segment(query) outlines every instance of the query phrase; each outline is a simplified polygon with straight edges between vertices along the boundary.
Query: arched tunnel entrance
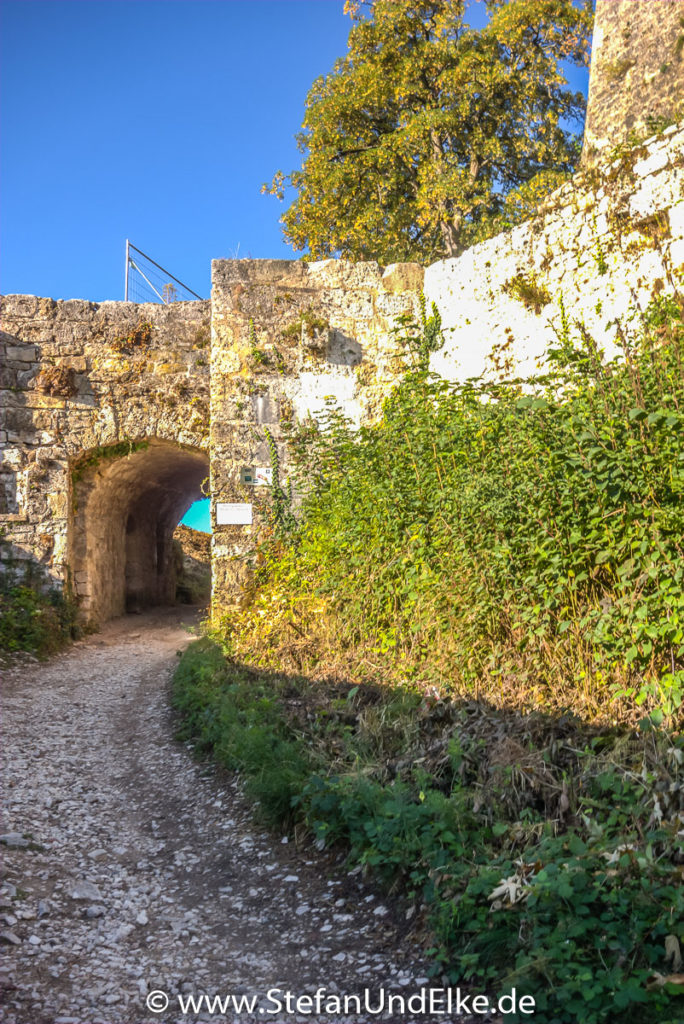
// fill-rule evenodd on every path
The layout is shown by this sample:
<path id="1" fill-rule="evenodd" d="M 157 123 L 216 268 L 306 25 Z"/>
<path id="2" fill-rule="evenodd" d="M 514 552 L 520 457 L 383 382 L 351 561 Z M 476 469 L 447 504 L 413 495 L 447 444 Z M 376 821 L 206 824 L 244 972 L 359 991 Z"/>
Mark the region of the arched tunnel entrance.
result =
<path id="1" fill-rule="evenodd" d="M 70 558 L 75 590 L 85 618 L 97 622 L 155 605 L 174 603 L 176 572 L 172 540 L 174 529 L 190 505 L 202 495 L 202 484 L 209 474 L 208 455 L 203 451 L 157 439 L 121 444 L 85 453 L 75 461 L 72 470 L 74 513 Z"/>

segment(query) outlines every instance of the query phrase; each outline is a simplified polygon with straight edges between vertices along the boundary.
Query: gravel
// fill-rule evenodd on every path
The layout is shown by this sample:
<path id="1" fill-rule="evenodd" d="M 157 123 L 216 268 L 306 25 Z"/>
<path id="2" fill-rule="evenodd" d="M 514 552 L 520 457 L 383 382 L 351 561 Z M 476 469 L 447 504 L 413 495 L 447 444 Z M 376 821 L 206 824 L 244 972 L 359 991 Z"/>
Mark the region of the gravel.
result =
<path id="1" fill-rule="evenodd" d="M 189 613 L 174 609 L 136 617 L 134 637 L 129 619 L 117 620 L 46 664 L 23 662 L 5 673 L 4 749 L 6 790 L 0 918 L 4 965 L 0 979 L 5 1024 L 147 1024 L 151 1022 L 209 1021 L 350 1022 L 413 1020 L 412 1016 L 345 1013 L 314 1014 L 301 1003 L 276 1015 L 265 993 L 277 988 L 299 999 L 323 986 L 329 994 L 356 995 L 369 988 L 376 1003 L 380 988 L 408 996 L 427 984 L 426 963 L 414 952 L 403 915 L 386 899 L 378 906 L 359 874 L 332 868 L 325 855 L 269 835 L 254 825 L 237 781 L 193 761 L 190 751 L 173 739 L 173 718 L 168 706 L 168 686 L 178 653 L 190 640 Z M 183 1012 L 179 997 L 209 995 L 259 996 L 262 1010 Z M 154 1013 L 156 993 L 166 993 L 168 1010 Z M 438 1015 L 443 1024 L 470 1018 Z M 434 1018 L 417 1013 L 422 1024 Z"/>

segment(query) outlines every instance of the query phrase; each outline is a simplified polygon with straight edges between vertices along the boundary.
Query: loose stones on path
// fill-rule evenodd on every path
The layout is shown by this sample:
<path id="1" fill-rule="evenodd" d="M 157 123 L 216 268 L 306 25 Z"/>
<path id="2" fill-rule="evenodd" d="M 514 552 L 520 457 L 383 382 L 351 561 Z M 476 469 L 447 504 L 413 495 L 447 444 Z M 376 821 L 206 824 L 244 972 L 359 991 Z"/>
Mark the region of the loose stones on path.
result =
<path id="1" fill-rule="evenodd" d="M 6 1024 L 143 1024 L 187 1020 L 313 1020 L 312 1016 L 250 1014 L 182 1016 L 178 995 L 261 995 L 275 988 L 300 996 L 324 986 L 330 993 L 350 994 L 383 989 L 410 993 L 426 983 L 426 964 L 417 961 L 395 912 L 364 886 L 358 874 L 329 876 L 321 859 L 254 828 L 235 780 L 218 780 L 213 771 L 194 763 L 188 750 L 174 741 L 166 691 L 178 651 L 190 638 L 176 611 L 136 619 L 137 638 L 127 637 L 127 620 L 120 620 L 50 663 L 8 671 L 5 693 L 6 820 L 2 837 L 6 873 L 0 895 L 0 935 L 6 965 L 0 979 Z M 156 990 L 167 994 L 170 1008 L 162 1015 L 149 1012 L 145 1002 Z M 363 1018 L 339 1016 L 333 1021 L 363 1024 Z"/>

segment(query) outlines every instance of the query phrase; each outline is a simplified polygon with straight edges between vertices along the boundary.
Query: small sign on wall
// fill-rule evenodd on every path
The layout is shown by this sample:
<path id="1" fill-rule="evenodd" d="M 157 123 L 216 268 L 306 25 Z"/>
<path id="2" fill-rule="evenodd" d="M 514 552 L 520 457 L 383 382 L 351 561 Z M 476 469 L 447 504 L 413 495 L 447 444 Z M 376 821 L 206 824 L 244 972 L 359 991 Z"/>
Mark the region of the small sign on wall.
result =
<path id="1" fill-rule="evenodd" d="M 257 486 L 270 486 L 272 483 L 273 471 L 271 467 L 242 467 L 240 475 L 242 485 Z"/>
<path id="2" fill-rule="evenodd" d="M 217 525 L 251 525 L 253 520 L 252 515 L 252 504 L 246 503 L 228 503 L 218 502 L 216 505 L 216 521 Z"/>

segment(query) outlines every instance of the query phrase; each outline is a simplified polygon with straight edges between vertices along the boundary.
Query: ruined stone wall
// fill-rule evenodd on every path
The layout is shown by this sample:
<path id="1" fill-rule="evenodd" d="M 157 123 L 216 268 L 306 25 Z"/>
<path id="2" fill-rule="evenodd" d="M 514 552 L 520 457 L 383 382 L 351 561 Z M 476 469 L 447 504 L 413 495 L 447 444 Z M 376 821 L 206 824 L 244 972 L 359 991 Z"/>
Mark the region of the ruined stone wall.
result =
<path id="1" fill-rule="evenodd" d="M 684 115 L 684 2 L 680 0 L 597 0 L 593 35 L 591 69 L 582 163 L 586 167 L 606 158 L 607 154 L 630 139 L 644 139 L 659 127 L 681 120 Z"/>
<path id="2" fill-rule="evenodd" d="M 402 318 L 419 319 L 421 290 L 441 311 L 447 344 L 431 358 L 431 368 L 449 380 L 462 380 L 494 368 L 509 374 L 534 372 L 562 325 L 561 299 L 570 327 L 580 321 L 610 353 L 619 330 L 629 332 L 654 295 L 680 288 L 684 266 L 684 129 L 673 127 L 606 166 L 592 167 L 554 193 L 531 221 L 425 270 L 415 264 L 353 264 L 340 261 L 215 261 L 209 338 L 209 303 L 140 306 L 120 303 L 55 302 L 30 296 L 7 296 L 3 312 L 0 443 L 1 527 L 8 532 L 2 555 L 38 561 L 55 581 L 71 575 L 86 614 L 97 620 L 174 598 L 172 531 L 211 471 L 213 608 L 216 617 L 235 600 L 246 571 L 245 556 L 263 522 L 269 487 L 254 485 L 253 470 L 271 466 L 268 430 L 287 474 L 282 424 L 324 414 L 331 398 L 357 424 L 377 419 L 383 399 L 408 363 L 397 329 Z M 217 518 L 217 509 L 239 503 L 252 506 L 252 522 L 230 524 Z"/>
<path id="3" fill-rule="evenodd" d="M 549 198 L 534 219 L 473 248 L 457 259 L 441 261 L 424 270 L 410 263 L 381 269 L 377 264 L 352 264 L 330 260 L 317 263 L 278 261 L 218 261 L 213 264 L 212 329 L 211 483 L 213 524 L 214 609 L 217 613 L 231 601 L 245 570 L 242 556 L 259 528 L 268 489 L 241 481 L 247 468 L 268 467 L 270 458 L 265 429 L 280 448 L 282 420 L 323 415 L 328 396 L 357 424 L 378 417 L 382 400 L 407 364 L 396 330 L 402 315 L 418 319 L 420 291 L 440 309 L 447 344 L 431 358 L 431 369 L 450 380 L 463 380 L 495 368 L 506 374 L 535 373 L 561 325 L 561 299 L 570 325 L 580 321 L 611 354 L 618 330 L 630 331 L 632 319 L 660 292 L 677 288 L 684 265 L 684 131 L 673 127 L 609 165 L 579 175 Z M 252 504 L 253 525 L 221 525 L 215 511 L 222 502 Z M 285 475 L 285 450 L 279 450 Z"/>
<path id="4" fill-rule="evenodd" d="M 132 500 L 143 502 L 137 519 L 159 522 L 159 508 L 167 504 L 166 518 L 172 517 L 183 496 L 167 497 L 179 477 L 169 450 L 181 452 L 193 481 L 200 471 L 206 476 L 208 437 L 210 311 L 208 302 L 182 303 L 169 306 L 58 301 L 27 296 L 5 296 L 2 301 L 0 402 L 2 407 L 0 426 L 0 527 L 5 533 L 1 556 L 15 566 L 23 561 L 37 561 L 53 581 L 63 581 L 71 568 L 76 591 L 97 618 L 123 611 L 124 602 L 125 520 Z M 100 502 L 101 530 L 86 538 L 86 523 L 93 494 Z M 107 558 L 121 577 L 115 594 L 109 592 Z M 152 590 L 167 593 L 171 584 L 162 571 Z M 150 498 L 150 489 L 160 481 L 166 497 Z M 150 442 L 152 454 L 145 454 L 134 445 Z M 99 562 L 104 579 L 97 581 L 92 567 Z M 128 467 L 117 487 L 115 476 L 122 473 L 122 464 Z M 197 486 L 189 484 L 188 505 Z M 164 550 L 164 537 L 159 540 L 159 553 Z M 109 478 L 109 489 L 99 486 Z M 130 467 L 141 464 L 137 475 Z"/>
<path id="5" fill-rule="evenodd" d="M 443 350 L 433 355 L 430 368 L 450 380 L 465 380 L 493 368 L 492 350 L 506 374 L 533 374 L 561 327 L 561 299 L 571 326 L 580 320 L 608 354 L 615 354 L 617 332 L 638 327 L 638 315 L 660 291 L 681 290 L 684 267 L 684 128 L 673 127 L 610 165 L 592 169 L 565 184 L 544 203 L 537 216 L 508 232 L 477 245 L 459 257 L 434 263 L 425 272 L 425 295 L 441 310 L 446 340 Z"/>
<path id="6" fill-rule="evenodd" d="M 270 455 L 264 431 L 268 429 L 277 445 L 281 439 L 281 421 L 322 416 L 330 396 L 356 424 L 378 416 L 381 401 L 400 371 L 402 351 L 393 332 L 401 316 L 417 317 L 424 270 L 415 264 L 396 264 L 384 270 L 374 263 L 354 264 L 332 260 L 315 263 L 265 260 L 215 261 L 213 265 L 211 409 L 211 483 L 213 527 L 213 606 L 216 614 L 231 600 L 245 567 L 239 556 L 251 542 L 268 489 L 241 483 L 241 471 L 248 467 L 269 467 Z M 254 505 L 254 525 L 221 525 L 215 517 L 218 504 L 243 502 Z M 280 451 L 286 474 L 285 451 Z"/>

